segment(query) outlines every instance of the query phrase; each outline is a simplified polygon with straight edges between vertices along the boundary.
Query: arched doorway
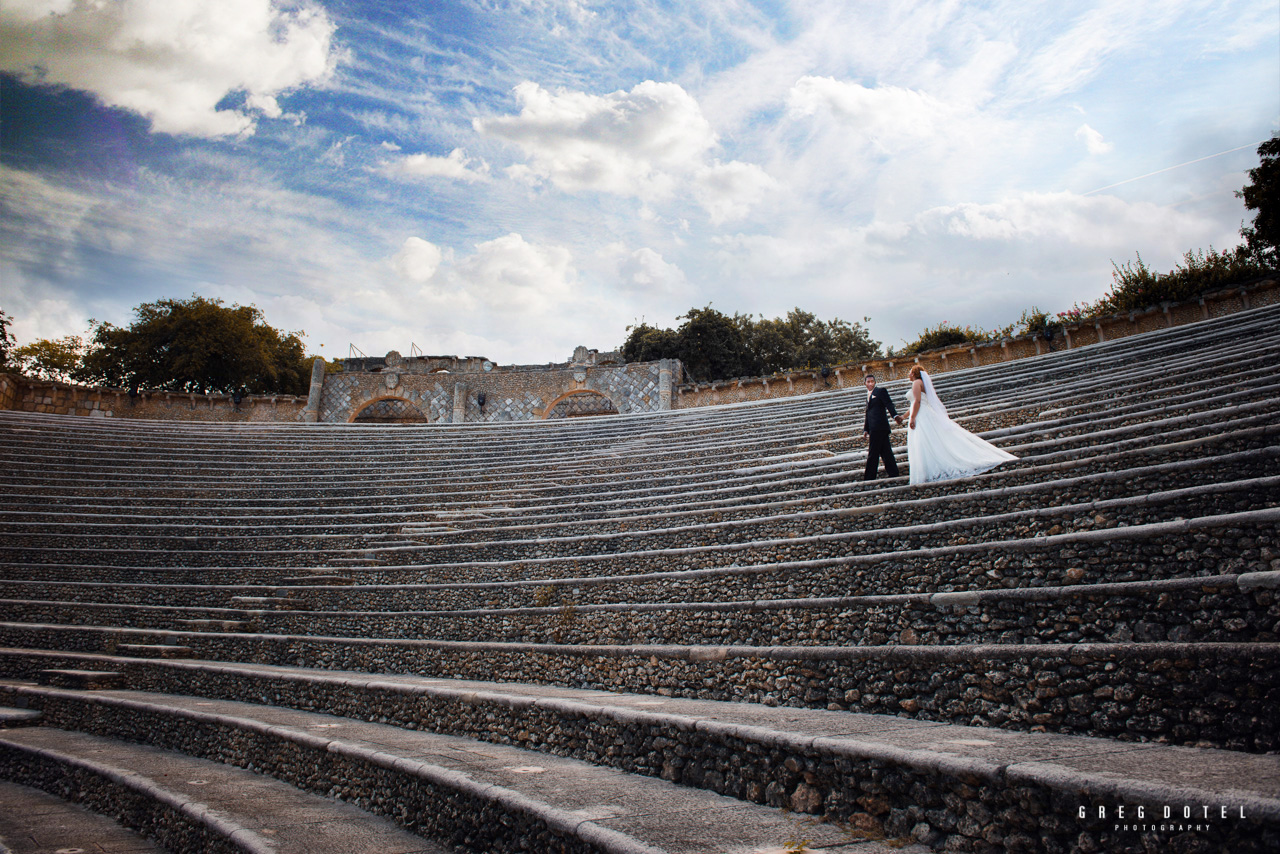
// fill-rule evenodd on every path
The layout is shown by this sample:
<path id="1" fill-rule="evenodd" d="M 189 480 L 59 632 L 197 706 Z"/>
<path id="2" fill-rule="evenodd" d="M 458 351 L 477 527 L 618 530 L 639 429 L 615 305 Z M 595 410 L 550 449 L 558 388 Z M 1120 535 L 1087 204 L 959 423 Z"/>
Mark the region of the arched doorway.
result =
<path id="1" fill-rule="evenodd" d="M 544 417 L 548 419 L 606 415 L 615 415 L 620 412 L 611 399 L 604 395 L 593 391 L 570 392 L 556 400 L 548 409 Z"/>
<path id="2" fill-rule="evenodd" d="M 416 405 L 405 399 L 397 397 L 385 397 L 369 402 L 350 419 L 350 423 L 373 424 L 394 424 L 427 423 L 429 419 Z"/>

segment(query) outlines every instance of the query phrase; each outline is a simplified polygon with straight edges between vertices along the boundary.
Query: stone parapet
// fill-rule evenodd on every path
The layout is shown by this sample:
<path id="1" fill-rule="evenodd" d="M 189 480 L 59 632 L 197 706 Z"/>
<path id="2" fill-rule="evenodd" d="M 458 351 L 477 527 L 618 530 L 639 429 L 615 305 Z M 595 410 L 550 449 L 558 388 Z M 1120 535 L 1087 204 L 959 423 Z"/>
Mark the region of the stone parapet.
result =
<path id="1" fill-rule="evenodd" d="M 904 379 L 914 364 L 933 375 L 1013 361 L 1233 314 L 1245 310 L 1280 302 L 1280 285 L 1274 278 L 1225 289 L 1183 302 L 1163 303 L 1145 309 L 1066 324 L 1060 337 L 1023 335 L 975 345 L 968 344 L 907 356 L 829 366 L 827 377 L 817 368 L 784 372 L 777 375 L 724 380 L 678 386 L 675 408 L 707 406 L 786 397 L 862 385 L 865 375 L 874 373 L 880 381 Z"/>
<path id="2" fill-rule="evenodd" d="M 81 416 L 95 418 L 119 418 L 169 421 L 236 422 L 293 422 L 299 420 L 307 402 L 306 398 L 289 395 L 245 395 L 238 406 L 231 395 L 157 391 L 132 392 L 122 389 L 89 387 L 10 374 L 0 374 L 0 409 L 37 413 Z"/>

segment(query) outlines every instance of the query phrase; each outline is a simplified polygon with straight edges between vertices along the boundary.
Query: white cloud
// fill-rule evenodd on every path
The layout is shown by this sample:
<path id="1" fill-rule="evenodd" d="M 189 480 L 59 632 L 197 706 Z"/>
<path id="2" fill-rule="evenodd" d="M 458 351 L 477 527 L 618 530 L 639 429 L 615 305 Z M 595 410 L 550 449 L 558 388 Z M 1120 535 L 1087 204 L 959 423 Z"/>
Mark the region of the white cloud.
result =
<path id="1" fill-rule="evenodd" d="M 477 244 L 475 253 L 454 264 L 446 283 L 435 289 L 443 295 L 447 289 L 494 314 L 532 317 L 552 313 L 557 304 L 569 298 L 576 275 L 570 250 L 557 246 L 544 246 L 528 243 L 520 234 L 512 233 L 497 239 Z"/>
<path id="2" fill-rule="evenodd" d="M 891 86 L 867 88 L 856 82 L 823 77 L 806 76 L 797 81 L 788 94 L 788 111 L 793 117 L 810 116 L 827 111 L 844 127 L 888 149 L 908 140 L 928 138 L 937 133 L 953 111 L 940 101 L 923 92 Z"/>
<path id="3" fill-rule="evenodd" d="M 449 155 L 442 157 L 420 154 L 407 155 L 384 163 L 379 170 L 387 175 L 426 179 L 440 177 L 466 181 L 486 180 L 489 169 L 488 164 L 482 160 L 468 157 L 462 149 L 454 149 Z"/>
<path id="4" fill-rule="evenodd" d="M 1114 148 L 1113 144 L 1105 140 L 1102 134 L 1087 124 L 1082 124 L 1075 132 L 1075 138 L 1082 141 L 1090 154 L 1098 155 L 1110 152 Z"/>
<path id="5" fill-rule="evenodd" d="M 694 196 L 707 211 L 712 225 L 744 217 L 777 183 L 759 166 L 738 161 L 723 163 L 716 161 L 710 165 L 698 169 L 694 178 Z"/>
<path id="6" fill-rule="evenodd" d="M 636 197 L 649 202 L 668 200 L 674 195 L 688 195 L 705 207 L 715 222 L 744 214 L 770 182 L 760 167 L 735 161 L 724 164 L 708 158 L 719 142 L 695 99 L 678 84 L 649 81 L 603 96 L 561 89 L 551 93 L 531 81 L 518 85 L 514 91 L 522 109 L 519 115 L 476 119 L 476 131 L 515 144 L 526 154 L 529 163 L 512 166 L 507 173 L 516 179 L 546 181 L 569 193 L 591 191 Z"/>
<path id="7" fill-rule="evenodd" d="M 309 3 L 287 4 L 263 0 L 125 0 L 109 3 L 86 0 L 8 0 L 0 10 L 0 68 L 32 82 L 65 86 L 90 92 L 107 105 L 137 112 L 150 120 L 154 131 L 208 137 L 252 133 L 259 114 L 276 119 L 284 115 L 276 97 L 298 87 L 327 80 L 338 59 L 331 42 L 335 26 L 323 9 Z M 241 91 L 245 97 L 243 109 L 217 108 L 224 99 Z"/>
<path id="8" fill-rule="evenodd" d="M 688 284 L 685 275 L 679 267 L 665 260 L 660 253 L 648 247 L 628 251 L 626 246 L 620 243 L 606 245 L 598 254 L 603 262 L 602 274 L 608 277 L 620 291 L 634 293 L 649 298 L 675 293 Z"/>
<path id="9" fill-rule="evenodd" d="M 429 281 L 439 267 L 443 258 L 443 254 L 440 248 L 434 244 L 416 236 L 409 236 L 392 260 L 392 267 L 408 281 L 421 284 Z"/>
<path id="10" fill-rule="evenodd" d="M 630 92 L 619 91 L 603 96 L 565 90 L 552 93 L 529 81 L 514 88 L 522 113 L 513 117 L 494 117 L 476 120 L 477 131 L 517 144 L 530 157 L 532 170 L 568 192 L 588 190 L 643 196 L 668 192 L 671 172 L 688 172 L 699 165 L 707 151 L 715 145 L 715 136 L 694 99 L 677 84 L 646 81 L 636 85 Z"/>

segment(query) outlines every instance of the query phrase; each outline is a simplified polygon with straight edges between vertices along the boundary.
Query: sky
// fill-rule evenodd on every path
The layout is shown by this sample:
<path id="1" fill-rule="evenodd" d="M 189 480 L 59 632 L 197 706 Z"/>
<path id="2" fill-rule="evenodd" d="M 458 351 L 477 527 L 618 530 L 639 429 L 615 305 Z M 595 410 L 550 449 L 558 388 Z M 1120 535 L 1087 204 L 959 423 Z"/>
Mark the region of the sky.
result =
<path id="1" fill-rule="evenodd" d="M 0 301 L 19 343 L 85 332 L 90 318 L 127 326 L 137 304 L 195 294 L 259 308 L 276 329 L 304 332 L 308 351 L 335 359 L 351 352 L 483 356 L 507 365 L 566 360 L 577 345 L 614 350 L 637 322 L 672 328 L 690 307 L 776 318 L 796 306 L 822 317 L 862 322 L 889 348 L 940 322 L 991 328 L 1015 322 L 1028 307 L 1057 312 L 1106 293 L 1113 265 L 1136 258 L 1167 271 L 1190 249 L 1233 247 L 1249 214 L 1235 194 L 1258 161 L 1255 148 L 1280 125 L 1280 7 L 1272 0 L 1118 0 L 1059 2 L 785 0 L 432 0 L 5 0 L 0 7 Z"/>

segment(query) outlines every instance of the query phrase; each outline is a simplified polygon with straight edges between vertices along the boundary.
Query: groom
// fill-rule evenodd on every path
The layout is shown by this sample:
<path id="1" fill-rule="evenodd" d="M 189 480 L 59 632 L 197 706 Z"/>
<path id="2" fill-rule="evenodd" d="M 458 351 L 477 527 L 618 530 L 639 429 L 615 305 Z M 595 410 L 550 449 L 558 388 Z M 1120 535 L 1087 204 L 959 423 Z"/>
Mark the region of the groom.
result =
<path id="1" fill-rule="evenodd" d="M 887 391 L 876 387 L 876 378 L 869 374 L 864 378 L 868 394 L 864 430 L 864 438 L 869 438 L 868 453 L 864 480 L 875 480 L 880 459 L 883 458 L 886 472 L 890 477 L 897 477 L 899 472 L 890 442 L 891 427 L 888 420 L 891 415 L 899 426 L 902 422 L 902 417 L 898 415 Z"/>

